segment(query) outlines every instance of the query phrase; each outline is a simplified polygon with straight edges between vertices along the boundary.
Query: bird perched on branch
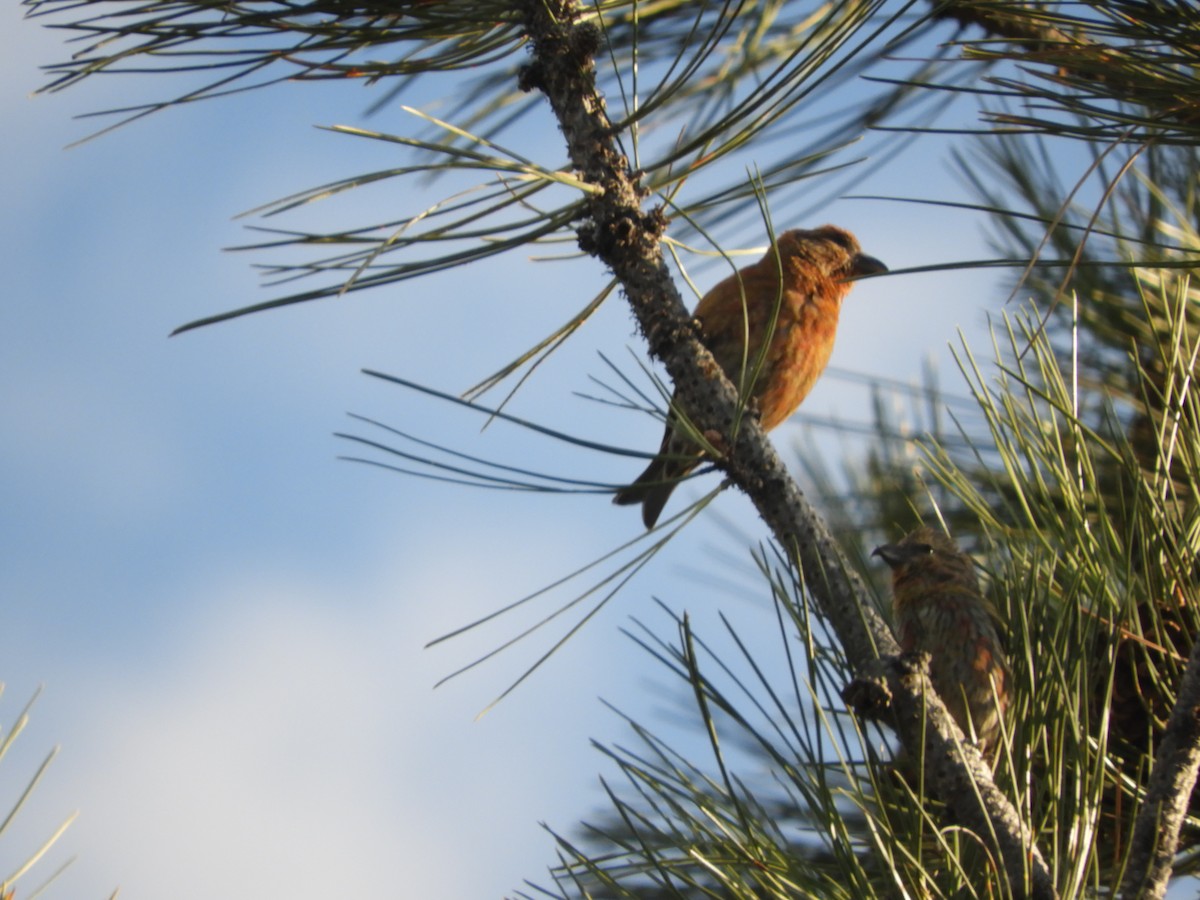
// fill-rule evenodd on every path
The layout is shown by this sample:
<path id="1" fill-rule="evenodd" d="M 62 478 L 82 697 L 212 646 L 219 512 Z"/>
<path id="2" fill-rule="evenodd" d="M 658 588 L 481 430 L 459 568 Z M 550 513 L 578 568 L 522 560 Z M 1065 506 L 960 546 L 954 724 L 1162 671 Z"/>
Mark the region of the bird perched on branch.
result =
<path id="1" fill-rule="evenodd" d="M 693 314 L 701 328 L 701 340 L 758 417 L 764 430 L 774 429 L 797 409 L 825 368 L 832 351 L 841 304 L 852 285 L 847 279 L 888 271 L 883 262 L 862 253 L 852 233 L 829 225 L 813 230 L 791 230 L 781 234 L 764 257 L 720 282 L 702 298 Z M 644 525 L 652 529 L 677 482 L 700 463 L 703 453 L 681 426 L 674 400 L 660 451 L 634 483 L 616 492 L 614 503 L 621 505 L 642 504 Z"/>
<path id="2" fill-rule="evenodd" d="M 880 546 L 874 551 L 893 571 L 893 608 L 900 646 L 905 653 L 922 652 L 930 654 L 930 675 L 933 686 L 964 734 L 978 742 L 981 752 L 990 759 L 994 755 L 1008 701 L 1008 675 L 1006 659 L 998 636 L 999 620 L 995 608 L 982 596 L 971 557 L 960 551 L 954 541 L 939 530 L 921 526 L 896 543 Z"/>

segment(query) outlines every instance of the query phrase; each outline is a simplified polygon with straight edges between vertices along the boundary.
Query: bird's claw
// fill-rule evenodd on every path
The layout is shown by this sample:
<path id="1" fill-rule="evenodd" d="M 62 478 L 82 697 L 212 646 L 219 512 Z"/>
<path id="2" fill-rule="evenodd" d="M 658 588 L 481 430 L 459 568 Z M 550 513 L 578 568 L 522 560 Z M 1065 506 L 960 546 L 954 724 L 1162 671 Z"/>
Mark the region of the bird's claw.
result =
<path id="1" fill-rule="evenodd" d="M 903 675 L 916 675 L 920 674 L 929 675 L 932 658 L 931 653 L 924 651 L 910 651 L 902 653 L 896 657 L 896 665 L 899 672 Z"/>

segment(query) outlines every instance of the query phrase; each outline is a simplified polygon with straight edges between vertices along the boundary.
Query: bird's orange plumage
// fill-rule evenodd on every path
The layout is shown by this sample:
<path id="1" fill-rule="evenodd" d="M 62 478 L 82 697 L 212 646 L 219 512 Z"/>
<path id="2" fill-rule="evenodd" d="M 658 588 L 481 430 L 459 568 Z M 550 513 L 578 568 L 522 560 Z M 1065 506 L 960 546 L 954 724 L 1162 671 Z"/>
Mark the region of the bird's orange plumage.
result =
<path id="1" fill-rule="evenodd" d="M 994 755 L 1008 701 L 1008 668 L 998 632 L 998 617 L 993 606 L 981 594 L 971 557 L 960 551 L 954 541 L 941 531 L 922 526 L 895 543 L 875 549 L 893 571 L 893 610 L 901 649 L 905 652 L 925 652 L 930 654 L 930 681 L 965 735 L 974 736 L 985 755 Z"/>
<path id="2" fill-rule="evenodd" d="M 793 230 L 782 233 L 764 257 L 718 283 L 701 300 L 693 314 L 701 325 L 701 339 L 742 396 L 747 396 L 763 427 L 769 431 L 787 419 L 807 396 L 828 363 L 833 347 L 841 303 L 851 286 L 847 278 L 886 271 L 883 262 L 862 253 L 854 236 L 832 225 L 812 230 Z M 652 528 L 679 479 L 692 470 L 701 460 L 700 450 L 675 425 L 674 413 L 668 423 L 659 453 L 639 478 L 614 496 L 615 504 L 642 504 L 644 525 Z M 768 349 L 758 360 L 765 343 Z"/>

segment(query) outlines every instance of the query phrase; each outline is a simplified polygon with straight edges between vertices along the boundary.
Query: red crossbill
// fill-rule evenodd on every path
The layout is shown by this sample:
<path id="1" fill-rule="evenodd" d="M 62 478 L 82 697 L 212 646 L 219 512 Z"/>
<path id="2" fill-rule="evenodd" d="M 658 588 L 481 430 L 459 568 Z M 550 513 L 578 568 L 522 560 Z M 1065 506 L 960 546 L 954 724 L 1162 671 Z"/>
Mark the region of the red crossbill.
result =
<path id="1" fill-rule="evenodd" d="M 812 230 L 793 230 L 782 233 L 763 258 L 719 282 L 700 301 L 693 316 L 699 322 L 702 341 L 759 418 L 763 428 L 769 431 L 787 419 L 806 397 L 825 368 L 832 351 L 841 304 L 852 285 L 846 279 L 888 271 L 883 262 L 862 253 L 853 234 L 831 225 Z M 679 480 L 699 464 L 703 453 L 678 425 L 674 401 L 659 453 L 634 483 L 618 491 L 613 499 L 618 505 L 642 504 L 645 527 L 652 528 Z"/>
<path id="2" fill-rule="evenodd" d="M 1008 701 L 1006 659 L 998 636 L 999 620 L 995 608 L 982 596 L 971 557 L 960 551 L 954 541 L 939 530 L 921 526 L 896 543 L 880 546 L 873 552 L 886 562 L 893 572 L 893 608 L 900 646 L 905 653 L 922 652 L 930 654 L 930 677 L 934 687 L 960 728 L 969 737 L 974 736 L 985 756 L 993 756 Z"/>

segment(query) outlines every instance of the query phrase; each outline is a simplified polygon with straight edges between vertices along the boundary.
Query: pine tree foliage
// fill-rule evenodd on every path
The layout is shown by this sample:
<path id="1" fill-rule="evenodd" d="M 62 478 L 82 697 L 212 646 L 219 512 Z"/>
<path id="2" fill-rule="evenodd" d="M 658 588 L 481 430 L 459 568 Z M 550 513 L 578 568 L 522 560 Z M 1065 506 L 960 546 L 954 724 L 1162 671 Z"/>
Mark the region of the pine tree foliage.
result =
<path id="1" fill-rule="evenodd" d="M 963 373 L 988 424 L 973 453 L 949 453 L 933 442 L 922 447 L 926 475 L 946 492 L 958 521 L 976 523 L 978 557 L 989 565 L 989 592 L 1006 620 L 1015 695 L 995 775 L 1056 865 L 1060 896 L 1102 893 L 1119 883 L 1141 794 L 1197 625 L 1194 605 L 1178 602 L 1196 590 L 1194 511 L 1177 502 L 1185 477 L 1192 497 L 1200 483 L 1190 461 L 1149 475 L 1128 440 L 1086 427 L 1074 412 L 1071 379 L 1028 310 L 997 334 L 1002 375 L 996 380 L 964 349 Z M 677 644 L 644 642 L 696 691 L 694 714 L 713 742 L 706 766 L 677 752 L 644 726 L 633 723 L 641 748 L 608 750 L 631 789 L 613 792 L 617 814 L 592 827 L 584 844 L 561 838 L 562 866 L 552 896 L 906 896 L 995 897 L 1025 894 L 980 847 L 974 835 L 945 820 L 883 730 L 858 727 L 838 694 L 853 672 L 821 630 L 801 584 L 782 556 L 759 559 L 780 613 L 779 648 L 745 645 L 732 623 L 719 651 L 685 629 Z M 1177 459 L 1195 460 L 1200 441 L 1197 397 L 1185 387 L 1198 345 L 1158 347 L 1172 364 L 1170 416 L 1182 424 L 1173 442 Z M 1121 492 L 1097 491 L 1098 471 L 1122 478 Z M 1178 295 L 1163 301 L 1177 316 L 1185 304 Z M 811 636 L 802 654 L 794 644 L 796 632 Z M 768 661 L 787 661 L 784 671 L 767 674 Z M 1185 856 L 1176 872 L 1189 872 L 1194 862 Z M 1146 604 L 1146 598 L 1171 598 L 1167 604 Z M 998 464 L 980 467 L 984 455 Z"/>
<path id="2" fill-rule="evenodd" d="M 986 427 L 946 434 L 935 415 L 923 441 L 910 442 L 878 402 L 877 431 L 864 469 L 854 465 L 841 481 L 807 458 L 830 508 L 843 511 L 840 534 L 860 541 L 935 514 L 965 537 L 977 536 L 979 558 L 991 568 L 991 593 L 1007 621 L 1017 697 L 998 775 L 1056 863 L 1060 896 L 1112 892 L 1125 875 L 1134 822 L 1197 630 L 1196 505 L 1196 294 L 1189 271 L 1198 259 L 1197 165 L 1190 90 L 1163 107 L 1161 83 L 1178 77 L 1175 50 L 1154 60 L 1166 70 L 1157 77 L 1144 71 L 1156 45 L 1145 39 L 1154 22 L 1135 22 L 1142 59 L 1131 76 L 1110 68 L 1101 81 L 1128 89 L 1097 113 L 1055 92 L 1095 74 L 1094 60 L 1048 78 L 1053 87 L 1021 85 L 1022 92 L 1065 110 L 1069 121 L 1023 118 L 1024 133 L 991 135 L 959 158 L 960 169 L 994 222 L 999 257 L 1030 260 L 1012 294 L 1032 294 L 1033 306 L 999 328 L 995 357 L 1001 376 L 996 385 L 964 347 L 962 372 Z M 669 783 L 693 796 L 687 821 L 702 822 L 717 809 L 808 810 L 766 841 L 736 830 L 723 842 L 695 824 L 687 841 L 620 807 L 622 827 L 603 834 L 624 851 L 611 859 L 568 848 L 559 882 L 563 895 L 619 896 L 642 879 L 666 896 L 796 896 L 1005 896 L 1026 893 L 956 830 L 928 814 L 929 800 L 895 794 L 896 778 L 880 777 L 875 744 L 827 724 L 840 704 L 828 686 L 852 677 L 847 669 L 821 680 L 797 665 L 792 683 L 826 686 L 792 695 L 788 714 L 772 708 L 769 719 L 786 721 L 805 704 L 827 723 L 826 741 L 840 747 L 841 779 L 830 785 L 825 748 L 774 746 L 751 757 L 757 783 L 727 778 L 715 792 L 694 772 Z M 1063 138 L 1084 139 L 1085 184 L 1063 183 L 1058 145 Z M 732 714 L 721 721 L 726 738 L 770 741 L 763 724 Z M 1193 870 L 1197 820 L 1187 820 L 1174 874 Z M 996 123 L 1013 123 L 1012 96 L 999 96 L 985 112 Z M 1131 58 L 1093 36 L 1087 44 L 1106 64 Z M 622 770 L 643 796 L 649 791 L 643 771 L 621 758 Z M 809 609 L 795 581 L 795 592 L 776 601 L 792 611 Z M 796 783 L 802 773 L 823 784 L 818 797 L 803 794 Z M 680 674 L 725 699 L 707 677 L 679 666 Z M 1148 102 L 1136 103 L 1138 78 L 1158 85 Z M 774 692 L 763 680 L 751 705 L 762 710 Z M 995 45 L 968 47 L 968 55 L 996 58 Z M 700 704 L 696 714 L 715 732 L 712 715 Z M 1187 37 L 1171 30 L 1169 40 L 1195 43 L 1195 29 Z M 830 660 L 828 646 L 807 657 Z M 852 815 L 835 802 L 850 795 Z M 1113 122 L 1140 127 L 1117 134 Z M 1047 256 L 1068 265 L 1037 266 Z"/>

